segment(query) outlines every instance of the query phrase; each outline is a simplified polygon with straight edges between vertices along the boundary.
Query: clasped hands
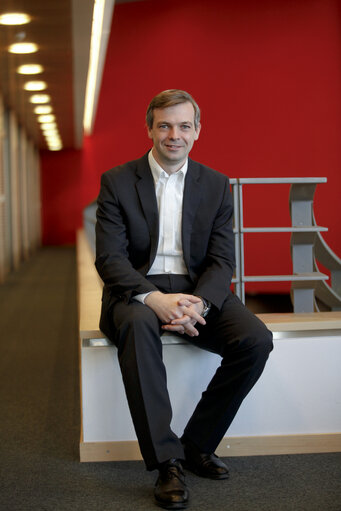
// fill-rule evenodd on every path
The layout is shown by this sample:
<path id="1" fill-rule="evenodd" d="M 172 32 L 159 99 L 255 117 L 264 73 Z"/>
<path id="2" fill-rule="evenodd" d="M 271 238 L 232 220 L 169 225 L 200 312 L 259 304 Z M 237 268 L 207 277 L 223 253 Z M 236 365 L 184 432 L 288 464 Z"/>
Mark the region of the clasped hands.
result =
<path id="1" fill-rule="evenodd" d="M 165 294 L 159 291 L 154 291 L 145 298 L 145 304 L 153 310 L 162 323 L 162 329 L 188 335 L 192 337 L 200 335 L 195 325 L 197 323 L 203 325 L 207 324 L 205 320 L 201 315 L 203 308 L 203 303 L 200 297 L 181 293 Z"/>

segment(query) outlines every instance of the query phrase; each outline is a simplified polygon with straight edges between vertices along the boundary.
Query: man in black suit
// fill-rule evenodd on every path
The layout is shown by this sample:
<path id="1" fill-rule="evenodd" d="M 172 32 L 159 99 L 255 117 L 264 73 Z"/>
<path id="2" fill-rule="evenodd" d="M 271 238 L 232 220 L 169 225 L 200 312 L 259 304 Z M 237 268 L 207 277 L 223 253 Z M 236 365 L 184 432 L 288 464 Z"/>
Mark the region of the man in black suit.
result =
<path id="1" fill-rule="evenodd" d="M 272 335 L 260 321 L 229 291 L 234 268 L 234 241 L 232 227 L 233 210 L 228 177 L 190 159 L 188 155 L 200 132 L 200 110 L 193 98 L 186 92 L 175 89 L 162 92 L 153 98 L 148 108 L 146 119 L 149 138 L 153 141 L 153 148 L 143 157 L 110 170 L 103 174 L 98 202 L 96 232 L 96 267 L 104 283 L 102 310 L 100 325 L 102 330 L 116 345 L 128 401 L 141 452 L 148 470 L 158 469 L 159 473 L 154 492 L 157 504 L 166 509 L 181 509 L 188 506 L 188 494 L 182 466 L 201 476 L 216 479 L 227 479 L 228 468 L 214 453 L 245 397 L 261 375 L 272 346 Z M 222 361 L 191 417 L 180 439 L 170 428 L 172 414 L 167 387 L 160 337 L 162 331 L 175 332 L 199 347 L 221 355 Z"/>

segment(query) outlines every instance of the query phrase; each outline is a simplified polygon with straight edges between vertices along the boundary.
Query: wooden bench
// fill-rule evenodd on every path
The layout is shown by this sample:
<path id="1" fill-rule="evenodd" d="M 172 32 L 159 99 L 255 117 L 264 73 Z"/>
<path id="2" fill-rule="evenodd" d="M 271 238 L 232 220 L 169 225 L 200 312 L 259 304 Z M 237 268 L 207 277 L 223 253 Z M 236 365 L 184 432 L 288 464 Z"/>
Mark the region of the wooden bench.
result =
<path id="1" fill-rule="evenodd" d="M 309 314 L 261 314 L 257 316 L 274 332 L 275 348 L 260 380 L 242 405 L 228 433 L 228 437 L 224 438 L 216 452 L 223 456 L 341 451 L 341 405 L 340 398 L 341 378 L 340 374 L 341 346 L 341 312 L 322 312 Z M 77 234 L 77 253 L 81 394 L 81 418 L 80 461 L 103 461 L 141 459 L 140 453 L 126 400 L 115 348 L 99 329 L 98 325 L 100 312 L 102 284 L 94 266 L 94 258 L 83 230 Z M 220 361 L 218 356 L 201 350 L 172 335 L 162 335 L 162 341 L 170 395 L 174 413 L 172 427 L 176 433 L 181 434 L 186 421 Z"/>

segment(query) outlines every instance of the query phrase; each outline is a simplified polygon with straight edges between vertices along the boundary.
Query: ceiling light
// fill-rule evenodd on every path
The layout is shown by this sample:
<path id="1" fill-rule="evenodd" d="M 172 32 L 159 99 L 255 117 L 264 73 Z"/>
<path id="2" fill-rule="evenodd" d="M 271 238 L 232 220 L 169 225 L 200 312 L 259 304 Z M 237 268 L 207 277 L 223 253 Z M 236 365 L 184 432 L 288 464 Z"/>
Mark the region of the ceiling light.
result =
<path id="1" fill-rule="evenodd" d="M 29 81 L 24 84 L 24 89 L 30 91 L 36 91 L 43 90 L 47 88 L 47 86 L 46 82 L 42 81 Z"/>
<path id="2" fill-rule="evenodd" d="M 54 141 L 46 140 L 47 145 L 51 148 L 52 147 L 61 147 L 62 145 L 61 141 L 59 140 Z"/>
<path id="3" fill-rule="evenodd" d="M 54 130 L 45 130 L 47 131 L 43 131 L 43 134 L 46 139 L 46 140 L 50 140 L 54 139 L 55 140 L 58 136 L 58 140 L 60 140 L 59 134 L 58 131 Z"/>
<path id="4" fill-rule="evenodd" d="M 49 105 L 39 105 L 34 108 L 34 113 L 37 114 L 41 115 L 42 114 L 50 114 L 52 111 L 52 107 Z"/>
<path id="5" fill-rule="evenodd" d="M 52 132 L 58 133 L 58 129 L 56 123 L 41 123 L 40 126 L 41 130 L 45 133 Z"/>
<path id="6" fill-rule="evenodd" d="M 59 133 L 50 134 L 49 132 L 45 132 L 43 133 L 45 137 L 46 138 L 52 140 L 52 139 L 56 140 L 60 140 L 60 136 Z"/>
<path id="7" fill-rule="evenodd" d="M 48 143 L 49 148 L 53 148 L 60 149 L 62 148 L 62 143 L 60 139 L 59 139 L 55 141 L 51 141 L 47 140 L 47 145 Z"/>
<path id="8" fill-rule="evenodd" d="M 28 15 L 24 13 L 18 13 L 12 12 L 14 13 L 5 13 L 1 15 L 0 16 L 0 24 L 3 25 L 20 25 L 28 23 L 31 21 L 31 17 Z"/>
<path id="9" fill-rule="evenodd" d="M 92 121 L 95 97 L 97 73 L 99 60 L 100 49 L 105 1 L 106 0 L 95 0 L 93 15 L 90 52 L 89 64 L 86 89 L 85 107 L 83 125 L 84 123 L 84 130 L 88 135 L 91 131 Z"/>
<path id="10" fill-rule="evenodd" d="M 39 115 L 37 119 L 39 123 L 46 123 L 55 121 L 55 116 L 51 114 L 47 114 L 49 115 Z"/>
<path id="11" fill-rule="evenodd" d="M 38 50 L 38 46 L 34 43 L 28 43 L 22 42 L 20 43 L 15 43 L 11 45 L 10 44 L 9 51 L 10 53 L 19 54 L 27 54 L 36 52 Z"/>
<path id="12" fill-rule="evenodd" d="M 56 136 L 57 134 L 59 137 L 58 129 L 56 128 L 46 128 L 40 131 L 44 132 L 43 133 L 44 137 L 48 137 L 48 136 L 52 135 Z"/>
<path id="13" fill-rule="evenodd" d="M 50 141 L 60 141 L 60 137 L 58 133 L 51 134 L 47 132 L 48 133 L 44 133 L 45 138 Z"/>
<path id="14" fill-rule="evenodd" d="M 42 123 L 40 124 L 40 128 L 43 130 L 51 129 L 55 129 L 57 128 L 57 124 L 54 122 L 51 122 L 47 123 Z"/>
<path id="15" fill-rule="evenodd" d="M 28 75 L 33 74 L 38 74 L 43 72 L 43 68 L 41 65 L 37 64 L 25 64 L 27 65 L 22 65 L 17 68 L 17 72 L 20 74 Z"/>
<path id="16" fill-rule="evenodd" d="M 47 145 L 50 147 L 61 147 L 62 145 L 62 143 L 60 139 L 56 140 L 46 140 Z"/>
<path id="17" fill-rule="evenodd" d="M 30 97 L 29 101 L 34 104 L 44 104 L 49 102 L 51 98 L 50 97 L 49 95 L 45 94 L 35 94 Z"/>

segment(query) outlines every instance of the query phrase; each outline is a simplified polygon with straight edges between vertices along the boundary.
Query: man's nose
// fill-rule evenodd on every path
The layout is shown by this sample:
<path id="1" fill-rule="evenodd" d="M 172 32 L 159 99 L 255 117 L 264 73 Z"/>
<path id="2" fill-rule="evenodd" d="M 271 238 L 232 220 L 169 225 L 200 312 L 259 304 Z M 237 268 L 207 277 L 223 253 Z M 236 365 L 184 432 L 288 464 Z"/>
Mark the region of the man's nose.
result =
<path id="1" fill-rule="evenodd" d="M 169 138 L 173 140 L 175 140 L 179 138 L 179 132 L 177 127 L 172 127 L 170 130 L 169 134 Z"/>

